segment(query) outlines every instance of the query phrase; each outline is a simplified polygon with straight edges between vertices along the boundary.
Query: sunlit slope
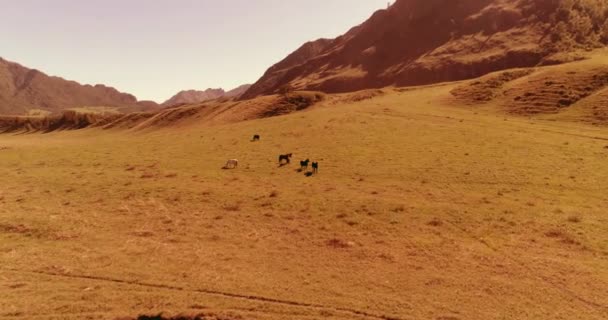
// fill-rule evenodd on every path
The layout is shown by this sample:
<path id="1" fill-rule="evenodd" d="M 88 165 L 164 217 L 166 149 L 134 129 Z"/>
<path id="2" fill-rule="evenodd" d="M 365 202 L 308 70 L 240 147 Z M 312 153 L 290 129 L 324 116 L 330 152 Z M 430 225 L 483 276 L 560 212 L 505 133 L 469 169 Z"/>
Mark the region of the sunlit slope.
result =
<path id="1" fill-rule="evenodd" d="M 549 120 L 564 120 L 570 122 L 581 122 L 597 125 L 606 125 L 608 121 L 608 107 L 606 103 L 608 95 L 608 54 L 602 50 L 593 53 L 581 61 L 555 66 L 508 70 L 490 74 L 480 78 L 457 85 L 451 92 L 453 98 L 452 105 L 467 105 L 514 115 Z"/>

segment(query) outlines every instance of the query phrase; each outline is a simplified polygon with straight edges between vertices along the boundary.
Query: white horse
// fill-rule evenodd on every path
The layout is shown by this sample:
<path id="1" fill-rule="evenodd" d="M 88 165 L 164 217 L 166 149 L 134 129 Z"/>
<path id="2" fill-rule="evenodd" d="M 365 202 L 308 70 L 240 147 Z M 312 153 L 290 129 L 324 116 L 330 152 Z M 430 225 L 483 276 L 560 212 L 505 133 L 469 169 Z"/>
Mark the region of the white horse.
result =
<path id="1" fill-rule="evenodd" d="M 232 160 L 228 160 L 224 168 L 229 169 L 236 169 L 238 166 L 239 161 L 236 159 L 230 159 Z"/>

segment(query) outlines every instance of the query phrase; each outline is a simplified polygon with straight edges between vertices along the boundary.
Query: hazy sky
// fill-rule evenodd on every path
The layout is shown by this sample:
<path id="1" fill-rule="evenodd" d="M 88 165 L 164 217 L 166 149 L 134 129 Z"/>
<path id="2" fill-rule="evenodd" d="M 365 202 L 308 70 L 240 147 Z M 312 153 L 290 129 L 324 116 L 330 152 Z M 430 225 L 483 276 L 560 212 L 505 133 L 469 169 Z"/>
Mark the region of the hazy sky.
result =
<path id="1" fill-rule="evenodd" d="M 367 19 L 377 9 L 386 7 L 388 0 L 153 0 L 0 0 L 0 56 L 46 73 L 89 84 L 103 83 L 133 94 L 141 100 L 154 100 L 160 103 L 182 89 L 202 89 L 210 87 L 232 88 L 242 84 L 255 82 L 266 69 L 283 58 L 305 42 L 322 37 L 335 37 Z"/>

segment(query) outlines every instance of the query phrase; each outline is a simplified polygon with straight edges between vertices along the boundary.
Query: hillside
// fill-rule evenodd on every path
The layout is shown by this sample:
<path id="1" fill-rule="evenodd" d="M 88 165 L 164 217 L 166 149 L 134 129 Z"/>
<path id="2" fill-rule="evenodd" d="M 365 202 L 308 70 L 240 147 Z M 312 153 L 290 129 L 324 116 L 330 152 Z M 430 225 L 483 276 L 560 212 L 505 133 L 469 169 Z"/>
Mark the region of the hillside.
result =
<path id="1" fill-rule="evenodd" d="M 193 90 L 189 90 L 181 91 L 166 101 L 161 105 L 164 107 L 170 107 L 178 105 L 198 103 L 203 101 L 212 100 L 225 97 L 229 98 L 238 97 L 242 95 L 246 91 L 249 89 L 250 85 L 246 84 L 238 87 L 229 91 L 225 91 L 224 89 L 220 88 L 215 89 L 211 88 L 207 89 L 203 91 Z"/>
<path id="2" fill-rule="evenodd" d="M 57 113 L 67 109 L 85 107 L 114 107 L 124 112 L 152 109 L 158 107 L 155 103 L 150 101 L 138 102 L 136 98 L 132 95 L 120 92 L 114 88 L 101 85 L 84 85 L 57 77 L 49 76 L 43 73 L 0 58 L 0 114 L 25 114 L 32 110 L 41 110 L 45 112 Z"/>
<path id="3" fill-rule="evenodd" d="M 218 99 L 195 104 L 180 105 L 151 112 L 140 112 L 123 114 L 119 113 L 94 113 L 87 110 L 69 110 L 59 114 L 44 116 L 0 116 L 0 133 L 46 133 L 54 131 L 75 130 L 93 127 L 108 129 L 130 129 L 139 130 L 178 126 L 182 123 L 203 123 L 207 125 L 232 123 L 289 114 L 307 109 L 325 100 L 326 95 L 316 92 L 293 92 L 286 95 L 272 95 L 249 100 L 237 101 Z M 331 101 L 345 101 L 340 97 L 332 97 Z M 362 93 L 356 93 L 356 97 Z"/>
<path id="4" fill-rule="evenodd" d="M 466 105 L 476 108 L 494 109 L 507 114 L 553 120 L 563 120 L 588 123 L 596 125 L 608 125 L 608 50 L 604 49 L 585 54 L 580 61 L 553 66 L 507 70 L 489 74 L 480 78 L 455 85 L 454 89 L 450 91 L 454 105 Z"/>
<path id="5" fill-rule="evenodd" d="M 495 114 L 573 123 L 583 123 L 601 126 L 608 126 L 608 49 L 597 49 L 592 51 L 573 54 L 570 58 L 576 61 L 561 64 L 528 68 L 518 68 L 494 72 L 475 79 L 416 87 L 389 87 L 381 89 L 371 89 L 339 94 L 327 94 L 316 91 L 293 91 L 280 94 L 268 95 L 245 100 L 221 99 L 207 100 L 202 102 L 181 104 L 155 111 L 125 114 L 92 112 L 85 108 L 44 117 L 34 115 L 26 117 L 0 116 L 0 132 L 29 133 L 80 129 L 90 127 L 99 127 L 105 129 L 130 129 L 139 130 L 178 126 L 184 123 L 196 123 L 204 125 L 226 124 L 285 115 L 316 108 L 330 108 L 337 105 L 356 103 L 382 96 L 393 96 L 401 92 L 425 92 L 436 86 L 446 88 L 435 103 L 452 107 L 456 109 L 469 108 L 478 111 L 484 110 Z"/>
<path id="6" fill-rule="evenodd" d="M 275 93 L 286 88 L 332 92 L 344 92 L 395 85 L 399 86 L 418 85 L 474 78 L 494 71 L 518 67 L 526 67 L 563 62 L 555 58 L 556 54 L 580 48 L 593 48 L 605 45 L 608 41 L 608 4 L 603 0 L 470 0 L 454 1 L 432 0 L 398 0 L 389 9 L 376 12 L 370 19 L 338 38 L 331 40 L 322 39 L 306 44 L 282 61 L 270 68 L 242 97 L 246 98 Z"/>

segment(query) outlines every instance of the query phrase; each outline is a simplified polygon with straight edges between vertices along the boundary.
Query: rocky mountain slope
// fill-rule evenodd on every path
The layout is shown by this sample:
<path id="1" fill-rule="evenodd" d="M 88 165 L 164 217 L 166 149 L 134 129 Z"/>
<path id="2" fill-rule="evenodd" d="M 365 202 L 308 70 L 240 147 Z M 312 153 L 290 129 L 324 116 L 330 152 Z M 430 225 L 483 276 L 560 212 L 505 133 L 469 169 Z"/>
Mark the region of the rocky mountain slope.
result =
<path id="1" fill-rule="evenodd" d="M 49 76 L 43 73 L 0 58 L 0 114 L 25 114 L 33 110 L 41 110 L 45 112 L 57 113 L 70 108 L 93 107 L 114 107 L 123 112 L 148 110 L 158 107 L 156 103 L 149 101 L 139 102 L 134 96 L 103 85 L 84 85 L 57 77 Z"/>
<path id="2" fill-rule="evenodd" d="M 241 97 L 245 99 L 294 89 L 301 90 L 318 90 L 326 92 L 344 92 L 395 85 L 400 86 L 425 84 L 474 78 L 494 71 L 518 67 L 528 67 L 561 62 L 555 55 L 577 49 L 604 46 L 608 41 L 608 2 L 600 0 L 397 0 L 390 8 L 376 12 L 370 19 L 334 40 L 323 39 L 307 43 L 285 59 L 272 67 Z"/>

